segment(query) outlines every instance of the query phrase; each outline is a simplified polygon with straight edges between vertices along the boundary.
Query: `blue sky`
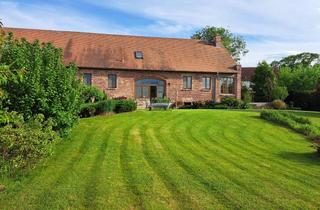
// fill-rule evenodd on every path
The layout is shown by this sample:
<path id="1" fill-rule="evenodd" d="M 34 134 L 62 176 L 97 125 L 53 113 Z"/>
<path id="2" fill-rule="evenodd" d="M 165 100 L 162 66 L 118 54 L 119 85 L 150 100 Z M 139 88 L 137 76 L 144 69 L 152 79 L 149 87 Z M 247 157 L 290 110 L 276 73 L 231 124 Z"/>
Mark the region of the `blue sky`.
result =
<path id="1" fill-rule="evenodd" d="M 221 1 L 209 0 L 123 0 L 81 0 L 77 1 L 57 0 L 0 0 L 0 17 L 6 27 L 16 27 L 95 32 L 101 33 L 124 34 L 167 37 L 189 38 L 195 31 L 207 25 L 227 27 L 232 32 L 243 36 L 248 44 L 249 53 L 241 61 L 242 66 L 254 66 L 261 60 L 271 61 L 275 59 L 279 59 L 284 56 L 301 52 L 315 52 L 320 53 L 320 0 L 306 0 L 302 1 L 292 0 L 266 0 L 262 1 L 252 0 L 225 0 Z"/>

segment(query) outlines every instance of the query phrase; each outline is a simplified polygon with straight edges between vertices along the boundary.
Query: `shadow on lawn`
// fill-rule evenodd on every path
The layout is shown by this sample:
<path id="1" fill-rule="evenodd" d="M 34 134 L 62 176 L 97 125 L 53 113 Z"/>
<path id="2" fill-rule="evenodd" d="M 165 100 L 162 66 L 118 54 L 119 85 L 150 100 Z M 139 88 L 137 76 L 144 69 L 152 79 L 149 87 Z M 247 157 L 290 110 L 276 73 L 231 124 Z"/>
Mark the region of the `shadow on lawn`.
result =
<path id="1" fill-rule="evenodd" d="M 316 152 L 297 153 L 295 153 L 297 152 L 283 152 L 279 154 L 280 157 L 287 160 L 301 163 L 309 165 L 320 165 L 320 155 Z"/>

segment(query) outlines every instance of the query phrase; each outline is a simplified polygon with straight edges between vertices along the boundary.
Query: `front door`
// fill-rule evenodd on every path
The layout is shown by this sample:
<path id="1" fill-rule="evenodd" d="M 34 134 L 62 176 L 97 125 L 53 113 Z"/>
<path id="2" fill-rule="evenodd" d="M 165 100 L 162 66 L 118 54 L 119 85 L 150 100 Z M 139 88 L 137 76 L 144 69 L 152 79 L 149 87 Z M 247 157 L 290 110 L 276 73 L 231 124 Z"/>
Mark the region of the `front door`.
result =
<path id="1" fill-rule="evenodd" d="M 151 100 L 152 98 L 156 98 L 157 96 L 157 86 L 150 86 L 150 96 Z"/>

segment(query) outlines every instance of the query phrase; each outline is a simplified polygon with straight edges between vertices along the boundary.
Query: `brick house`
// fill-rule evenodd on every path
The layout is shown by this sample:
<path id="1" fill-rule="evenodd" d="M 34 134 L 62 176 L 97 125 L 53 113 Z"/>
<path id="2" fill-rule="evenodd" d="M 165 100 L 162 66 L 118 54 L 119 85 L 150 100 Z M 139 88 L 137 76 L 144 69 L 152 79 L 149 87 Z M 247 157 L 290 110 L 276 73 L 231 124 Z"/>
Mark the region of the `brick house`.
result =
<path id="1" fill-rule="evenodd" d="M 241 74 L 242 80 L 242 86 L 247 86 L 245 87 L 250 88 L 252 84 L 252 80 L 256 70 L 256 67 L 242 67 L 242 76 Z"/>
<path id="2" fill-rule="evenodd" d="M 176 102 L 186 103 L 187 102 L 213 100 L 219 102 L 222 97 L 232 97 L 241 98 L 241 66 L 236 64 L 222 44 L 221 37 L 217 36 L 213 41 L 213 44 L 200 40 L 169 38 L 162 38 L 150 37 L 73 32 L 44 30 L 9 28 L 5 28 L 6 32 L 13 32 L 15 38 L 21 38 L 23 37 L 30 41 L 37 39 L 43 42 L 51 42 L 57 47 L 62 48 L 65 63 L 75 62 L 79 68 L 79 74 L 83 79 L 84 83 L 98 87 L 106 93 L 110 98 L 119 97 L 125 97 L 140 100 L 146 100 L 157 97 L 167 97 Z"/>

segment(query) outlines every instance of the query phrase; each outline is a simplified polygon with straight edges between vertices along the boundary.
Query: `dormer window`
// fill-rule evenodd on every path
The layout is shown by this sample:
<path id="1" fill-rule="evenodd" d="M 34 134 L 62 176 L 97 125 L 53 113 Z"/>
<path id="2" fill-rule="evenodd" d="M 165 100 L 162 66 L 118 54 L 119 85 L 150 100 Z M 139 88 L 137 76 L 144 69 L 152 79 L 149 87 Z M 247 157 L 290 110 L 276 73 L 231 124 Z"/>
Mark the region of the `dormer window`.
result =
<path id="1" fill-rule="evenodd" d="M 135 51 L 134 54 L 135 54 L 135 58 L 138 59 L 143 59 L 143 52 L 141 51 Z"/>

